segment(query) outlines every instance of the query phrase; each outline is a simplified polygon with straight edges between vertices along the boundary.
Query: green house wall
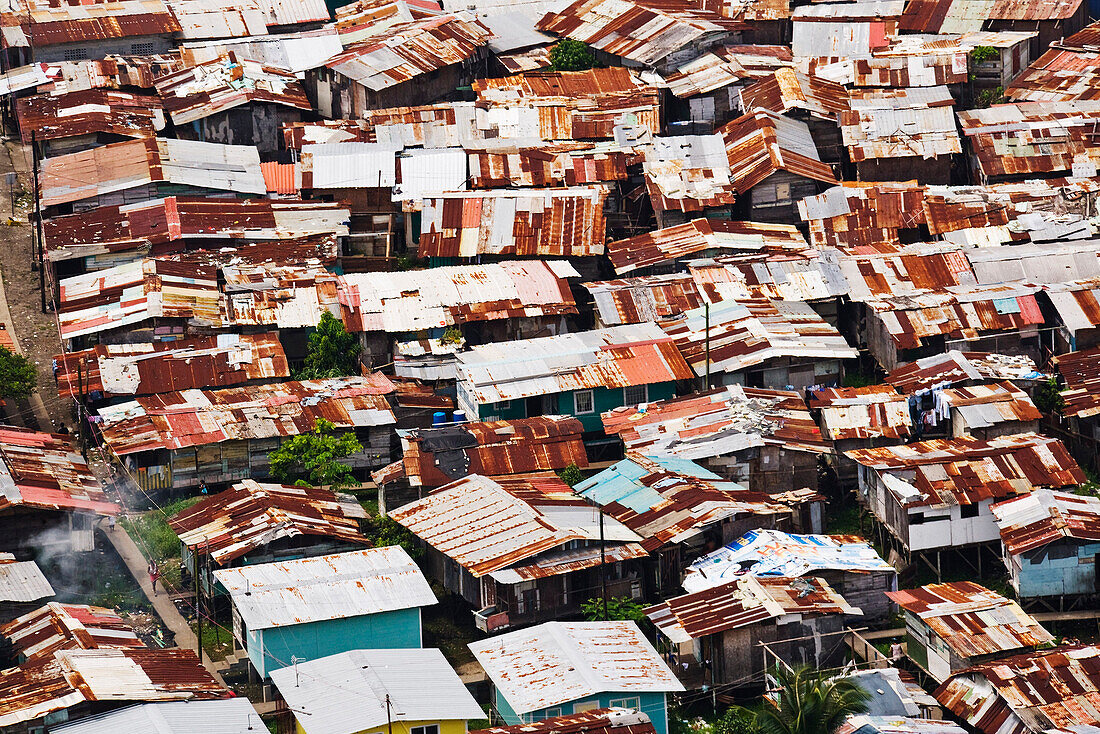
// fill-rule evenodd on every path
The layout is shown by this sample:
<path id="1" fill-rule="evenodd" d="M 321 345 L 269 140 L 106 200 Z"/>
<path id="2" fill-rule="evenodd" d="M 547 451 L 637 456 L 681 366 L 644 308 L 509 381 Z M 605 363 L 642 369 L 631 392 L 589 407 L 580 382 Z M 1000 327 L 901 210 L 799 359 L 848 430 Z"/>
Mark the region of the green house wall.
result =
<path id="1" fill-rule="evenodd" d="M 580 414 L 575 412 L 574 391 L 566 391 L 549 396 L 556 408 L 557 414 L 577 417 L 586 432 L 602 431 L 603 427 L 601 417 L 602 413 L 625 405 L 624 390 L 620 388 L 593 388 L 593 412 Z M 506 404 L 485 404 L 479 406 L 479 418 L 483 420 L 491 416 L 506 420 L 530 417 L 527 413 L 527 402 L 524 398 L 510 401 Z M 648 385 L 648 403 L 675 397 L 675 382 L 665 382 Z"/>

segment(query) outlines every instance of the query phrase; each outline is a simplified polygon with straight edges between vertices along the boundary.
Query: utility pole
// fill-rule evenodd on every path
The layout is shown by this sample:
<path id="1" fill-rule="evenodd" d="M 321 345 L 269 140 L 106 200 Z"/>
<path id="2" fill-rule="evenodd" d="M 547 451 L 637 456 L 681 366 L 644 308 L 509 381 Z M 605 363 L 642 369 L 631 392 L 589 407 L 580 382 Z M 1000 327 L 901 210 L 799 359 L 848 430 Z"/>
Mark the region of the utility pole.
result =
<path id="1" fill-rule="evenodd" d="M 596 510 L 598 514 L 600 545 L 600 566 L 602 602 L 604 621 L 609 621 L 607 587 L 607 583 L 605 547 L 604 518 L 601 508 L 597 505 Z"/>
<path id="2" fill-rule="evenodd" d="M 389 694 L 387 693 L 385 698 L 387 721 L 387 726 L 388 734 L 393 734 L 392 726 L 391 703 L 391 699 Z"/>
<path id="3" fill-rule="evenodd" d="M 39 274 L 42 314 L 47 312 L 46 306 L 44 260 L 44 236 L 42 224 L 41 203 L 39 180 L 39 161 L 36 138 L 36 134 L 32 130 L 32 153 L 35 214 L 36 219 L 35 228 L 38 245 L 36 258 L 32 253 L 32 268 L 37 261 Z"/>
<path id="4" fill-rule="evenodd" d="M 202 613 L 200 603 L 200 595 L 201 579 L 199 574 L 200 570 L 198 556 L 200 546 L 196 545 L 193 554 L 193 558 L 194 574 L 193 578 L 194 590 L 194 601 L 197 629 L 197 635 L 196 650 L 201 666 L 203 659 L 202 636 Z"/>
<path id="5" fill-rule="evenodd" d="M 711 365 L 710 334 L 710 323 L 709 302 L 705 302 L 705 352 L 706 356 L 705 377 L 705 381 L 704 390 L 709 390 L 710 386 L 710 369 Z"/>

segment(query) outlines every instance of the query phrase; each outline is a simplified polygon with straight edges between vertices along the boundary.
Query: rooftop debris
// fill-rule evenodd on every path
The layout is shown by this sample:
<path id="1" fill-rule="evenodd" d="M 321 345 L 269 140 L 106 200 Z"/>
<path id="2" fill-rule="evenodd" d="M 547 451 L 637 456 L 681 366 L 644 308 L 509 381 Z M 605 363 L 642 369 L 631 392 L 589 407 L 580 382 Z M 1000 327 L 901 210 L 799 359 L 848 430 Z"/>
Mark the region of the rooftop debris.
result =
<path id="1" fill-rule="evenodd" d="M 950 350 L 941 354 L 928 357 L 900 366 L 888 374 L 886 381 L 904 395 L 918 394 L 942 387 L 965 382 L 989 380 L 1033 380 L 1042 379 L 1046 376 L 1038 370 L 1034 361 L 1025 355 L 1013 355 Z"/>

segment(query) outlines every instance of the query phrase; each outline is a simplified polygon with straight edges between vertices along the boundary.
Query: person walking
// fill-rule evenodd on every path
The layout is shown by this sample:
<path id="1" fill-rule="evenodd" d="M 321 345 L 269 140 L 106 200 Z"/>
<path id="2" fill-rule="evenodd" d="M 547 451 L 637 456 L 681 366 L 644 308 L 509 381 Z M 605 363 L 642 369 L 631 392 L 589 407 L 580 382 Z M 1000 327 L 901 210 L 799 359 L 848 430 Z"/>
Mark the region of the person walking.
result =
<path id="1" fill-rule="evenodd" d="M 160 571 L 157 562 L 154 560 L 150 560 L 148 567 L 148 571 L 154 596 L 157 596 L 157 581 L 160 575 Z"/>

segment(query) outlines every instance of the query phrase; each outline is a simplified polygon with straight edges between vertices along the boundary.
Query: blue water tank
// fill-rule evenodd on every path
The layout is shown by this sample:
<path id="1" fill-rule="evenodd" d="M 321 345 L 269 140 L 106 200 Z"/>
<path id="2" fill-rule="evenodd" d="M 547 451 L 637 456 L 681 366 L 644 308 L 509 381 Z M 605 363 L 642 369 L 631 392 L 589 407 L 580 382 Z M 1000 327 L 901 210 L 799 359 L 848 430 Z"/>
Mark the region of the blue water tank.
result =
<path id="1" fill-rule="evenodd" d="M 437 411 L 433 413 L 433 425 L 441 425 L 447 423 L 447 414 L 443 411 Z"/>
<path id="2" fill-rule="evenodd" d="M 459 423 L 464 422 L 467 420 L 465 412 L 460 410 L 456 410 L 453 414 L 453 423 Z"/>

